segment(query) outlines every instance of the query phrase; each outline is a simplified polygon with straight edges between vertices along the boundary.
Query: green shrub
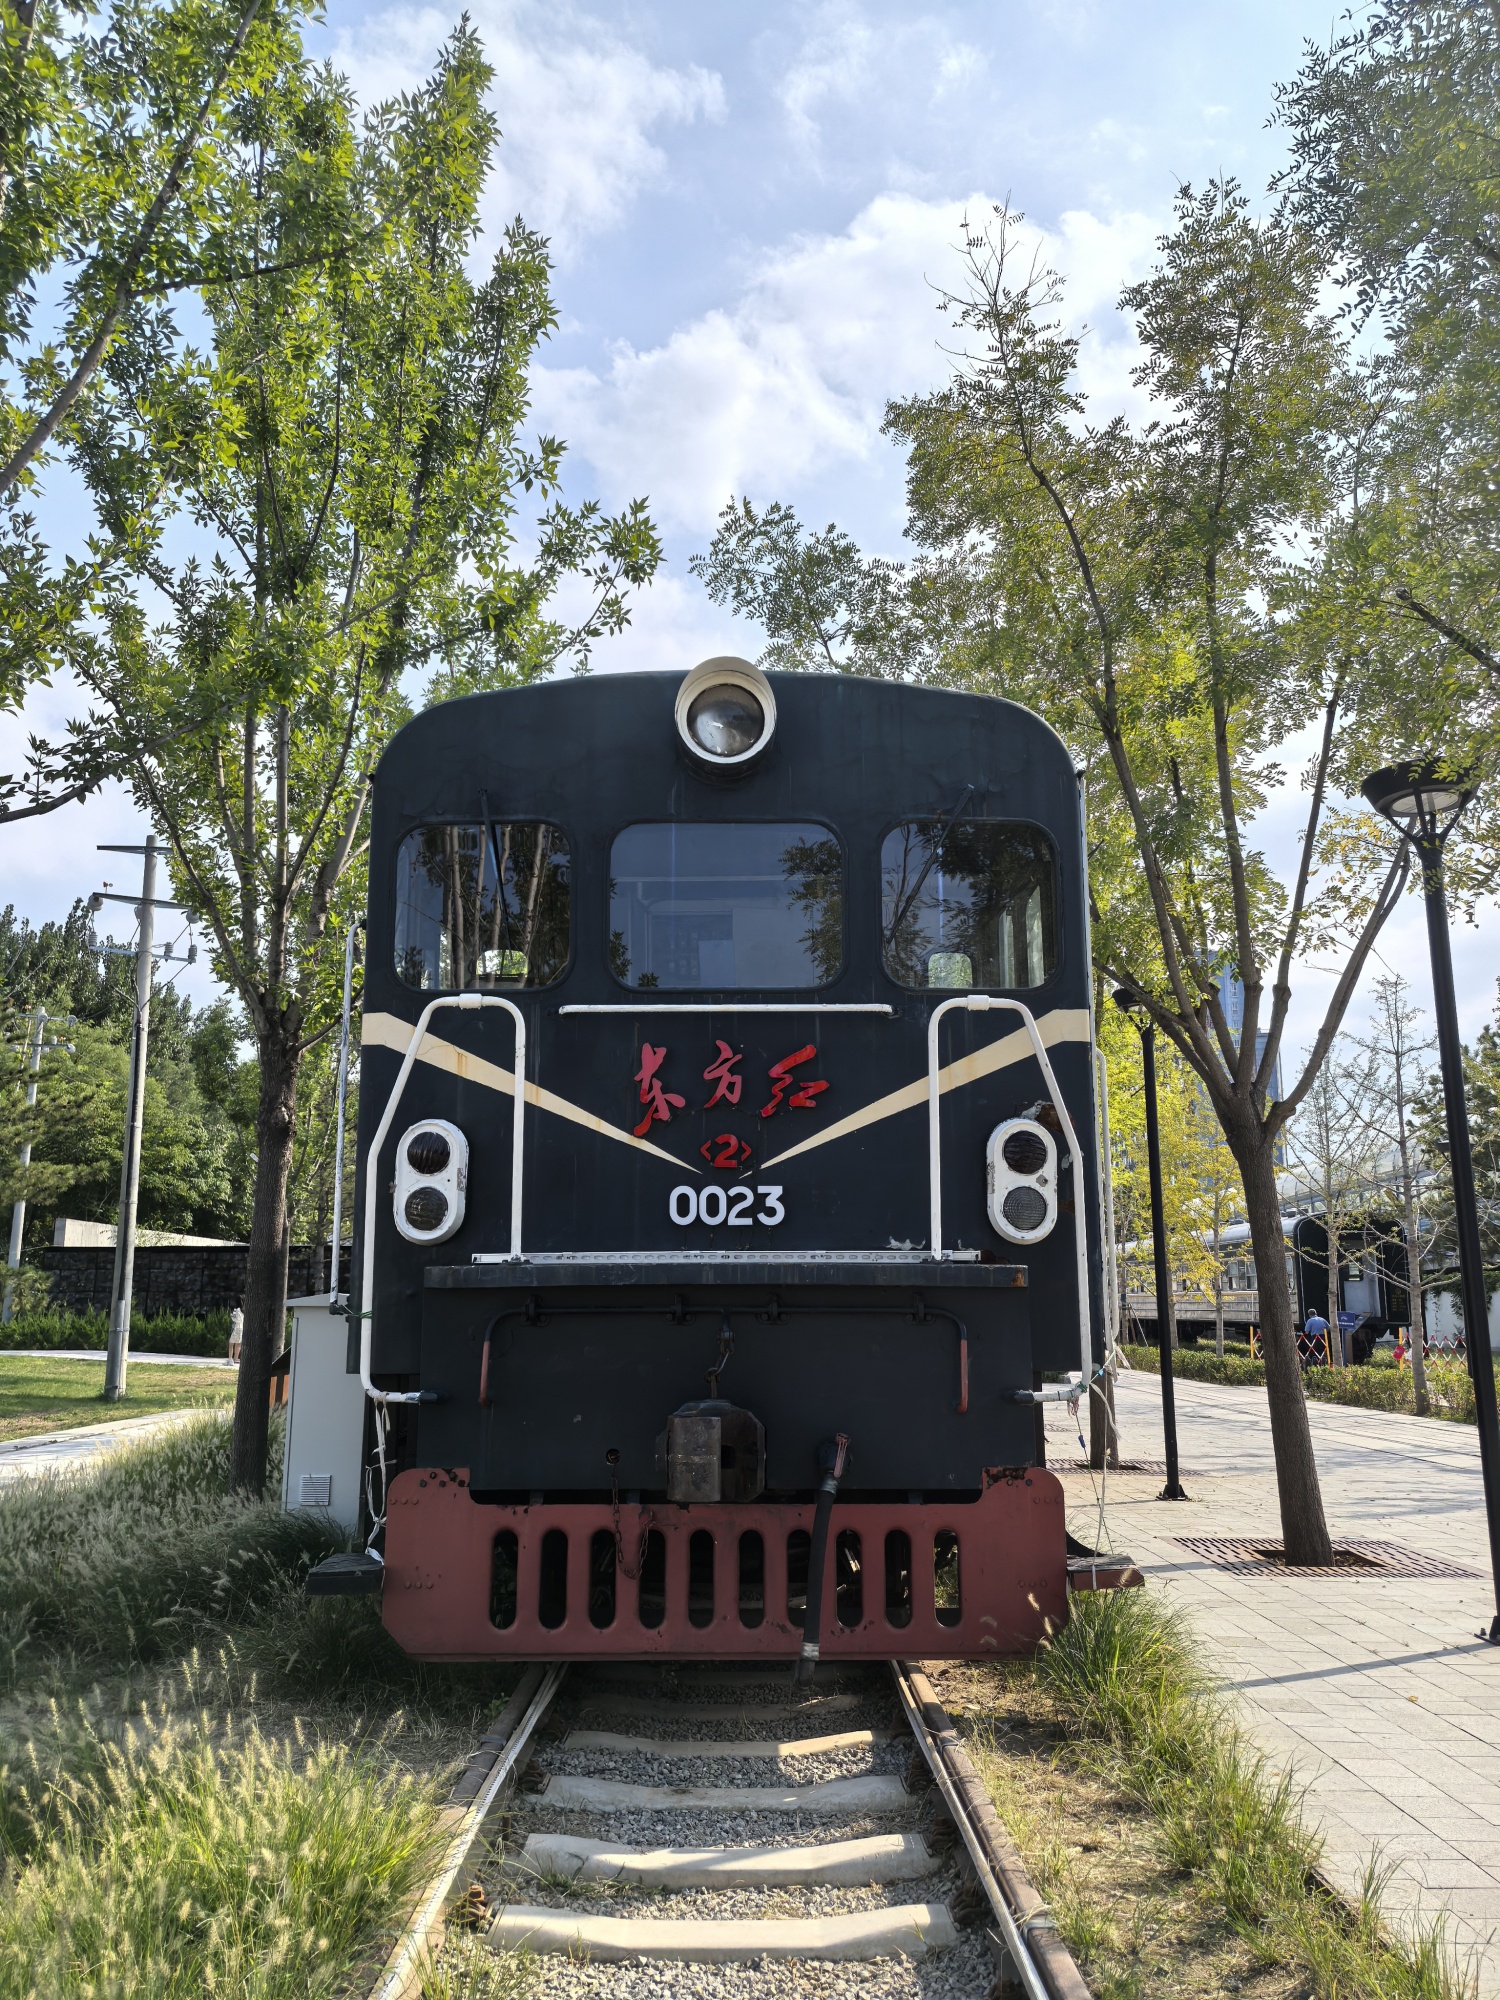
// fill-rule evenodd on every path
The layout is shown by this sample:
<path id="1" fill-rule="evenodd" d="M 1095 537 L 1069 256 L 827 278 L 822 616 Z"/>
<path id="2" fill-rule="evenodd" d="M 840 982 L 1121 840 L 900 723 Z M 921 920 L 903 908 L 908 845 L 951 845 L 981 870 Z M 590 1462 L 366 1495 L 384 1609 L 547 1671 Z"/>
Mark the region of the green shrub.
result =
<path id="1" fill-rule="evenodd" d="M 136 1351 L 224 1358 L 227 1354 L 230 1315 L 226 1309 L 202 1315 L 164 1314 L 151 1318 L 132 1318 L 131 1347 Z M 23 1349 L 105 1349 L 109 1323 L 104 1312 L 71 1313 L 53 1310 L 23 1311 L 0 1329 L 0 1351 Z"/>
<path id="2" fill-rule="evenodd" d="M 343 1746 L 270 1743 L 254 1728 L 200 1715 L 182 1720 L 168 1710 L 143 1719 L 119 1742 L 94 1735 L 91 1754 L 49 1782 L 46 1797 L 30 1799 L 30 1853 L 9 1884 L 0 1915 L 0 2000 L 200 2000 L 203 1994 L 234 1994 L 238 2000 L 298 2000 L 343 1988 L 353 1958 L 370 1944 L 431 1864 L 437 1820 L 434 1788 L 402 1775 L 384 1775 Z"/>
<path id="3" fill-rule="evenodd" d="M 259 1504 L 227 1492 L 230 1426 L 227 1418 L 207 1414 L 110 1456 L 97 1470 L 14 1482 L 0 1493 L 0 1665 L 14 1676 L 28 1642 L 122 1664 L 156 1657 L 188 1641 L 206 1620 L 220 1623 L 243 1614 L 339 1544 L 336 1532 L 312 1515 L 282 1512 L 279 1501 L 282 1424 L 274 1423 L 270 1499 Z"/>
<path id="4" fill-rule="evenodd" d="M 1378 1362 L 1337 1369 L 1320 1366 L 1303 1369 L 1304 1390 L 1309 1399 L 1408 1414 L 1415 1414 L 1413 1379 L 1409 1367 L 1397 1368 L 1384 1356 Z M 1174 1374 L 1184 1379 L 1234 1386 L 1265 1386 L 1265 1363 L 1242 1356 L 1219 1356 L 1194 1349 L 1181 1347 L 1173 1355 Z M 1477 1422 L 1472 1382 L 1463 1364 L 1428 1361 L 1427 1374 L 1431 1404 L 1430 1415 L 1452 1421 Z M 1120 1349 L 1133 1370 L 1159 1373 L 1159 1352 L 1154 1346 L 1133 1345 Z"/>

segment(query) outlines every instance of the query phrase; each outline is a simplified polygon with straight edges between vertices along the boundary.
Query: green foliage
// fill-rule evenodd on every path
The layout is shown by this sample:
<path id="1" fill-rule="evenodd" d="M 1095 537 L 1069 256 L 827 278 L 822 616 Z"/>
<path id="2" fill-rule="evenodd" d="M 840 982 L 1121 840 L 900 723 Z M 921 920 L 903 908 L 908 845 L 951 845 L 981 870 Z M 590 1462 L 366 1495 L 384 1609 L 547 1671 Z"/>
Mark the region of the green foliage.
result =
<path id="1" fill-rule="evenodd" d="M 119 1665 L 159 1657 L 200 1630 L 242 1615 L 336 1546 L 338 1540 L 310 1514 L 283 1513 L 278 1502 L 250 1502 L 227 1492 L 229 1426 L 221 1417 L 207 1415 L 110 1457 L 98 1470 L 79 1477 L 50 1476 L 9 1484 L 0 1498 L 0 1600 L 12 1674 L 25 1668 L 26 1652 L 57 1651 Z"/>
<path id="2" fill-rule="evenodd" d="M 1158 1044 L 1156 1055 L 1158 1122 L 1168 1254 L 1173 1271 L 1195 1289 L 1211 1294 L 1216 1282 L 1223 1282 L 1229 1252 L 1221 1245 L 1216 1253 L 1212 1237 L 1242 1215 L 1244 1199 L 1240 1177 L 1197 1076 L 1169 1045 Z M 1116 1240 L 1121 1249 L 1123 1282 L 1128 1289 L 1155 1290 L 1141 1039 L 1135 1024 L 1118 1008 L 1106 1002 L 1096 1015 L 1098 1041 L 1107 1063 Z"/>
<path id="3" fill-rule="evenodd" d="M 1242 1734 L 1221 1693 L 1205 1673 L 1188 1625 L 1150 1591 L 1083 1593 L 1072 1598 L 1068 1623 L 1038 1651 L 1035 1672 L 1083 1754 L 1155 1817 L 1171 1859 L 1198 1882 L 1265 1965 L 1297 1966 L 1310 1976 L 1317 2000 L 1367 1993 L 1388 2000 L 1463 2000 L 1472 1987 L 1444 1941 L 1441 1921 L 1394 1936 L 1381 1921 L 1378 1871 L 1369 1870 L 1358 1905 L 1350 1914 L 1325 1893 L 1314 1875 L 1322 1844 L 1303 1819 L 1301 1798 L 1285 1776 L 1274 1780 Z"/>
<path id="4" fill-rule="evenodd" d="M 9 1048 L 0 1059 L 0 1205 L 26 1195 L 28 1244 L 50 1242 L 53 1216 L 61 1211 L 88 1220 L 113 1221 L 116 1216 L 134 1002 L 133 969 L 129 959 L 97 952 L 82 902 L 64 920 L 33 927 L 8 908 L 0 912 L 0 1005 L 7 1009 Z M 167 982 L 153 992 L 139 1209 L 141 1225 L 240 1240 L 246 1235 L 253 1156 L 254 1066 L 238 1056 L 239 1031 L 224 1001 L 198 1011 Z M 36 1107 L 28 1112 L 21 1099 L 25 1010 L 40 1004 L 50 1013 L 46 1036 L 60 1045 L 44 1050 Z M 20 1143 L 30 1136 L 34 1161 L 23 1174 L 16 1164 Z"/>
<path id="5" fill-rule="evenodd" d="M 1463 1050 L 1464 1090 L 1477 1195 L 1482 1251 L 1489 1287 L 1500 1283 L 1500 1003 L 1498 999 L 1495 1018 L 1481 1029 L 1474 1045 Z M 1415 1104 L 1417 1143 L 1422 1156 L 1434 1164 L 1433 1180 L 1423 1192 L 1423 1213 L 1436 1226 L 1430 1261 L 1457 1263 L 1457 1250 L 1451 1169 L 1444 1101 L 1439 1080 L 1433 1077 Z"/>
<path id="6" fill-rule="evenodd" d="M 1322 1366 L 1305 1369 L 1302 1380 L 1304 1395 L 1313 1400 L 1416 1415 L 1411 1369 L 1388 1365 L 1366 1364 L 1338 1369 Z M 1209 1352 L 1181 1346 L 1173 1355 L 1174 1373 L 1181 1378 L 1230 1386 L 1265 1387 L 1265 1364 L 1244 1354 L 1227 1354 L 1221 1359 Z M 1424 1414 L 1452 1421 L 1475 1423 L 1477 1419 L 1472 1381 L 1463 1365 L 1428 1359 L 1426 1370 L 1431 1406 Z M 1131 1345 L 1124 1350 L 1132 1368 L 1147 1372 L 1159 1372 L 1159 1354 L 1154 1346 Z"/>
<path id="7" fill-rule="evenodd" d="M 0 1351 L 78 1349 L 101 1352 L 107 1344 L 108 1318 L 104 1312 L 65 1312 L 43 1309 L 19 1312 L 0 1329 Z M 201 1316 L 174 1314 L 132 1318 L 131 1339 L 134 1351 L 223 1358 L 227 1355 L 229 1312 L 221 1308 Z"/>
<path id="8" fill-rule="evenodd" d="M 434 1786 L 387 1772 L 345 1746 L 268 1741 L 256 1727 L 192 1709 L 200 1681 L 190 1667 L 175 1698 L 142 1716 L 122 1739 L 92 1730 L 86 1710 L 50 1771 L 36 1758 L 37 1792 L 11 1785 L 7 1822 L 27 1854 L 0 1904 L 0 2000 L 45 1993 L 63 2000 L 130 1994 L 133 2000 L 181 2000 L 205 1992 L 232 1992 L 246 2000 L 291 2000 L 343 1990 L 352 1958 L 371 1943 L 431 1865 L 438 1832 Z"/>
<path id="9" fill-rule="evenodd" d="M 244 267 L 258 189 L 250 169 L 255 129 L 276 101 L 317 94 L 297 36 L 297 10 L 274 0 L 9 0 L 0 12 L 0 488 L 8 497 L 0 522 L 0 578 L 7 613 L 0 623 L 0 708 L 18 705 L 30 683 L 49 676 L 86 632 L 104 580 L 148 536 L 149 489 L 84 547 L 56 556 L 29 510 L 50 455 L 73 439 L 107 373 L 153 355 L 157 375 L 172 378 L 190 353 L 171 312 L 183 290 L 219 287 Z M 0 805 L 42 812 L 82 795 L 118 766 L 119 745 L 107 743 L 95 717 L 73 726 L 63 748 L 34 743 L 27 778 L 0 777 Z M 350 230 L 343 189 L 311 127 L 305 127 L 303 146 L 275 191 L 288 210 L 287 252 L 316 261 L 346 242 Z M 210 451 L 218 447 L 200 422 L 186 426 Z"/>
<path id="10" fill-rule="evenodd" d="M 1419 707 L 1397 717 L 1387 747 L 1418 755 L 1434 749 L 1484 770 L 1496 761 L 1495 692 L 1500 683 L 1500 497 L 1493 471 L 1500 439 L 1496 418 L 1500 352 L 1500 31 L 1493 9 L 1462 0 L 1382 0 L 1367 13 L 1353 15 L 1327 48 L 1308 45 L 1299 75 L 1279 91 L 1278 118 L 1291 135 L 1293 159 L 1280 181 L 1292 212 L 1327 245 L 1359 317 L 1379 314 L 1387 345 L 1370 375 L 1372 391 L 1389 413 L 1383 437 L 1368 458 L 1366 516 L 1351 539 L 1363 616 L 1397 690 L 1420 673 L 1432 692 Z M 1497 825 L 1493 801 L 1482 801 L 1466 842 L 1456 842 L 1449 861 L 1465 896 L 1492 879 Z"/>

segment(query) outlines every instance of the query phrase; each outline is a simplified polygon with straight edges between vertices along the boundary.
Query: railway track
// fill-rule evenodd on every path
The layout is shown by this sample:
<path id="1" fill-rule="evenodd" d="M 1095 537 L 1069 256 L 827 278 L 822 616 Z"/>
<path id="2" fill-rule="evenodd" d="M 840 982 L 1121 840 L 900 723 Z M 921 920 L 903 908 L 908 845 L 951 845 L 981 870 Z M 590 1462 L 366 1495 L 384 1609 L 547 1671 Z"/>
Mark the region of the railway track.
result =
<path id="1" fill-rule="evenodd" d="M 459 1786 L 445 1861 L 376 1987 L 372 2000 L 413 2000 L 445 1922 L 463 1921 L 492 1949 L 535 1953 L 535 2000 L 761 1999 L 812 1994 L 834 2000 L 981 2000 L 1012 1992 L 1036 2000 L 1088 2000 L 1086 1989 L 931 1687 L 917 1668 L 900 1663 L 821 1670 L 812 1689 L 792 1689 L 784 1667 L 596 1666 L 532 1668 Z"/>

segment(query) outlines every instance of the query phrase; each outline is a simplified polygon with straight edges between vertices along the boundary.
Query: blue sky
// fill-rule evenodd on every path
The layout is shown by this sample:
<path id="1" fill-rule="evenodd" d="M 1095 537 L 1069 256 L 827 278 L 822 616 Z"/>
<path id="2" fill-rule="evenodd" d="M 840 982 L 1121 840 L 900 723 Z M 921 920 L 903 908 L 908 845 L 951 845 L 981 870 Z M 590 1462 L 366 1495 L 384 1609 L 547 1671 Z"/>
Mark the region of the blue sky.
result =
<path id="1" fill-rule="evenodd" d="M 901 552 L 901 459 L 878 434 L 885 401 L 943 379 L 942 326 L 931 289 L 951 275 L 961 219 L 1009 198 L 1069 280 L 1069 316 L 1085 327 L 1084 378 L 1099 407 L 1129 407 L 1130 334 L 1114 313 L 1119 289 L 1145 268 L 1179 182 L 1232 173 L 1258 194 L 1282 160 L 1282 135 L 1269 125 L 1276 81 L 1293 74 L 1305 39 L 1327 40 L 1337 17 L 1327 6 L 1273 0 L 1107 6 L 1072 0 L 1004 5 L 573 5 L 481 0 L 469 12 L 497 68 L 495 103 L 505 137 L 484 210 L 492 237 L 518 211 L 553 240 L 560 326 L 534 373 L 534 420 L 569 441 L 569 496 L 647 497 L 667 539 L 668 569 L 640 602 L 630 632 L 597 652 L 596 668 L 685 667 L 711 651 L 759 651 L 759 635 L 710 607 L 686 569 L 731 493 L 790 501 L 814 523 L 835 519 L 874 551 Z M 94 841 L 138 837 L 143 823 L 124 796 L 112 793 L 8 836 L 5 897 L 34 919 L 59 914 L 102 873 Z M 413 86 L 429 68 L 453 17 L 445 8 L 335 1 L 314 37 L 368 100 Z M 1465 1031 L 1475 1030 L 1494 1007 L 1495 921 L 1456 938 Z M 1418 908 L 1408 906 L 1389 927 L 1383 955 L 1415 976 L 1427 959 Z M 1272 806 L 1262 833 L 1278 860 L 1294 858 L 1296 793 Z M 1323 979 L 1313 970 L 1301 982 L 1292 1035 L 1307 1036 Z M 55 723 L 62 697 L 40 697 L 34 719 Z"/>

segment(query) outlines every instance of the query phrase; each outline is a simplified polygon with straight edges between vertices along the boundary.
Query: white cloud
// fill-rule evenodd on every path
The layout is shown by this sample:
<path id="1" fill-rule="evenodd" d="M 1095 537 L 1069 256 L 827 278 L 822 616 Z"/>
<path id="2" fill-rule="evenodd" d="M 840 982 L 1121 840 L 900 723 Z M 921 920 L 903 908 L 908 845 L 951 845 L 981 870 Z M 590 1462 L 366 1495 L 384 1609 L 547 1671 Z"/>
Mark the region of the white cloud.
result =
<path id="1" fill-rule="evenodd" d="M 653 64 L 603 19 L 568 5 L 541 6 L 533 0 L 480 0 L 468 10 L 497 76 L 492 100 L 504 134 L 483 203 L 486 226 L 495 232 L 518 213 L 551 239 L 560 260 L 575 256 L 587 238 L 618 226 L 640 194 L 669 180 L 668 158 L 653 135 L 665 127 L 725 117 L 725 96 L 720 76 L 695 65 L 674 69 Z M 430 71 L 453 16 L 436 8 L 399 6 L 372 15 L 340 40 L 337 57 L 366 104 L 409 90 Z"/>
<path id="2" fill-rule="evenodd" d="M 985 78 L 989 59 L 979 46 L 955 36 L 943 20 L 926 14 L 903 21 L 875 20 L 849 0 L 830 0 L 815 10 L 802 43 L 781 74 L 775 91 L 790 138 L 804 158 L 838 170 L 839 149 L 826 147 L 828 125 L 843 116 L 890 118 L 897 132 Z M 902 113 L 891 117 L 898 102 Z"/>
<path id="3" fill-rule="evenodd" d="M 535 417 L 588 459 L 614 497 L 647 492 L 659 522 L 702 533 L 731 493 L 793 498 L 799 486 L 832 470 L 873 466 L 889 448 L 878 435 L 887 399 L 929 388 L 944 378 L 950 365 L 940 345 L 948 336 L 933 287 L 958 278 L 956 251 L 964 221 L 989 215 L 989 197 L 927 202 L 905 193 L 877 196 L 839 233 L 797 236 L 759 262 L 736 299 L 677 327 L 663 343 L 645 350 L 619 343 L 604 367 L 536 370 Z M 1079 211 L 1063 217 L 1056 235 L 1030 237 L 1069 277 L 1068 314 L 1077 323 L 1109 320 L 1120 287 L 1144 265 L 1158 226 L 1139 214 L 1106 220 Z M 1114 324 L 1085 346 L 1084 384 L 1109 411 L 1128 405 L 1134 348 L 1127 329 Z"/>

